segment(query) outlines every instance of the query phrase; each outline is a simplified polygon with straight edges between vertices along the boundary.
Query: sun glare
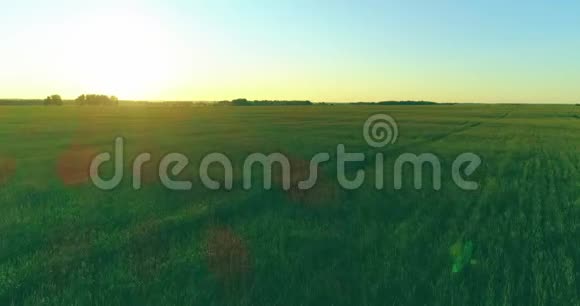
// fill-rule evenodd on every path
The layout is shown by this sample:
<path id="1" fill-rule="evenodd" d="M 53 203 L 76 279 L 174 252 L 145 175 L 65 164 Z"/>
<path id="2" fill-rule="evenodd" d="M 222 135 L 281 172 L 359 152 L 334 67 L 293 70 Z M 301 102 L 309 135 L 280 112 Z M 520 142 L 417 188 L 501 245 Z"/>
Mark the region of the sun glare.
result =
<path id="1" fill-rule="evenodd" d="M 175 54 L 177 47 L 170 33 L 166 33 L 158 21 L 148 17 L 132 14 L 124 14 L 115 16 L 85 21 L 74 31 L 75 52 L 63 61 L 72 67 L 65 70 L 75 72 L 70 78 L 83 91 L 116 95 L 124 99 L 143 99 L 162 96 L 164 92 L 176 78 L 175 64 L 178 59 Z"/>

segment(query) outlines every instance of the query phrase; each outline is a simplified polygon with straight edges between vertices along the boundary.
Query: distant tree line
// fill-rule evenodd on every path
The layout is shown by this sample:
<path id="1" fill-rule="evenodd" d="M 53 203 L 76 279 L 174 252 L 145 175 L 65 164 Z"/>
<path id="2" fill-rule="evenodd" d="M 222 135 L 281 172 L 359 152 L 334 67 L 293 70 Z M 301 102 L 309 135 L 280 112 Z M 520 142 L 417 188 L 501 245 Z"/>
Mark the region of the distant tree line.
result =
<path id="1" fill-rule="evenodd" d="M 59 106 L 63 105 L 63 101 L 60 95 L 51 95 L 44 99 L 43 104 L 47 106 Z"/>
<path id="2" fill-rule="evenodd" d="M 39 105 L 52 106 L 56 106 L 69 105 L 73 103 L 71 100 L 64 101 L 60 95 L 55 94 L 48 96 L 43 100 L 39 99 L 0 99 L 0 106 L 35 106 Z M 113 96 L 100 95 L 92 94 L 87 95 L 82 95 L 75 99 L 74 103 L 78 105 L 118 105 L 119 101 L 117 97 Z"/>
<path id="3" fill-rule="evenodd" d="M 0 100 L 0 105 L 17 105 L 22 106 L 45 105 L 68 105 L 72 104 L 81 105 L 94 105 L 99 106 L 114 105 L 151 106 L 185 107 L 200 106 L 302 106 L 317 105 L 321 106 L 348 105 L 437 105 L 454 105 L 459 103 L 442 103 L 427 101 L 390 101 L 368 102 L 318 102 L 314 103 L 308 100 L 250 100 L 241 98 L 239 99 L 219 101 L 161 101 L 157 102 L 143 101 L 124 101 L 120 102 L 117 97 L 104 95 L 90 94 L 83 94 L 73 101 L 69 100 L 65 101 L 58 95 L 51 95 L 43 100 L 35 99 L 26 100 L 22 99 L 9 100 L 9 99 Z M 580 107 L 580 104 L 575 105 Z"/>
<path id="4" fill-rule="evenodd" d="M 235 106 L 304 106 L 314 104 L 310 101 L 306 100 L 258 100 L 252 101 L 245 99 L 235 99 L 231 101 L 224 101 L 218 102 L 218 105 Z"/>
<path id="5" fill-rule="evenodd" d="M 454 103 L 440 103 L 428 101 L 382 101 L 378 102 L 353 102 L 348 104 L 377 105 L 449 105 Z"/>
<path id="6" fill-rule="evenodd" d="M 435 105 L 439 103 L 428 101 L 382 101 L 377 103 L 377 104 L 382 105 Z"/>
<path id="7" fill-rule="evenodd" d="M 88 94 L 86 95 L 84 94 L 75 99 L 75 103 L 78 105 L 105 106 L 116 105 L 120 104 L 119 103 L 119 101 L 117 97 L 113 96 L 99 95 L 93 94 Z"/>

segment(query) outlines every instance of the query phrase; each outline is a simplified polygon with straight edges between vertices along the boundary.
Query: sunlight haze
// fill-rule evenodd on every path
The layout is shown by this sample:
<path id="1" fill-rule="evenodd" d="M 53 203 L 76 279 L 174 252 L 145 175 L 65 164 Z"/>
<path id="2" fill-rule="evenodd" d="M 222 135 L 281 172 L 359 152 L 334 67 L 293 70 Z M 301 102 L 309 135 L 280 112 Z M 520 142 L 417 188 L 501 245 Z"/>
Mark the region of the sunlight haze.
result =
<path id="1" fill-rule="evenodd" d="M 314 101 L 353 101 L 420 100 L 459 102 L 520 102 L 575 103 L 580 102 L 580 18 L 580 4 L 574 1 L 486 1 L 485 5 L 462 1 L 252 1 L 252 6 L 246 1 L 40 1 L 25 0 L 2 4 L 0 35 L 0 98 L 42 98 L 56 92 L 68 100 L 84 93 L 104 93 L 128 100 L 219 100 L 239 98 L 264 99 L 308 99 Z"/>

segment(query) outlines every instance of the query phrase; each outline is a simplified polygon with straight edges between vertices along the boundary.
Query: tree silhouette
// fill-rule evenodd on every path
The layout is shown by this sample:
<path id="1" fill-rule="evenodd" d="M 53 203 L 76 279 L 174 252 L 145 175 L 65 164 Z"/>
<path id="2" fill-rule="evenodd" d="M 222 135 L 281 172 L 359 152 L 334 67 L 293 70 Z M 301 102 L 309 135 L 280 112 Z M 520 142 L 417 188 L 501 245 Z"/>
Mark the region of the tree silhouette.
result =
<path id="1" fill-rule="evenodd" d="M 51 106 L 59 106 L 64 104 L 60 95 L 50 95 L 52 96 L 48 96 L 44 101 L 44 105 Z"/>
<path id="2" fill-rule="evenodd" d="M 86 103 L 86 97 L 84 94 L 80 96 L 75 99 L 75 103 L 79 105 L 85 105 Z"/>
<path id="3" fill-rule="evenodd" d="M 113 105 L 118 105 L 119 101 L 117 97 L 113 96 L 100 95 L 92 94 L 88 94 L 86 95 L 84 94 L 75 99 L 75 103 L 78 105 L 104 106 Z"/>

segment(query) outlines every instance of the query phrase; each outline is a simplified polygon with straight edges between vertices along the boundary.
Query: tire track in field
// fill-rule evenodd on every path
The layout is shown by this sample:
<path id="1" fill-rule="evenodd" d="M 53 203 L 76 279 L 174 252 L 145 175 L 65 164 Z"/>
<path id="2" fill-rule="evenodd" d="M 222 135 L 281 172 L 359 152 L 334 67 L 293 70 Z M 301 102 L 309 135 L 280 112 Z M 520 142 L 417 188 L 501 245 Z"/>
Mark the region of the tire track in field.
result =
<path id="1" fill-rule="evenodd" d="M 577 298 L 576 289 L 578 285 L 575 277 L 578 267 L 574 270 L 574 260 L 578 255 L 573 246 L 569 245 L 573 239 L 573 232 L 569 230 L 571 214 L 565 213 L 566 205 L 570 200 L 572 184 L 566 183 L 573 173 L 567 171 L 561 157 L 555 151 L 548 151 L 541 132 L 536 127 L 530 130 L 533 139 L 527 143 L 534 155 L 524 160 L 514 160 L 512 166 L 521 171 L 521 175 L 506 177 L 500 188 L 492 192 L 497 201 L 483 201 L 487 204 L 483 207 L 487 212 L 476 227 L 486 234 L 480 234 L 481 242 L 488 243 L 487 266 L 493 267 L 489 274 L 496 275 L 504 275 L 503 281 L 499 282 L 495 279 L 490 279 L 488 285 L 495 293 L 495 304 L 499 303 L 502 292 L 509 293 L 510 297 L 506 302 L 521 301 L 527 300 L 531 304 L 564 304 Z"/>
<path id="2" fill-rule="evenodd" d="M 577 287 L 574 268 L 574 259 L 578 255 L 572 243 L 576 240 L 573 233 L 567 228 L 574 214 L 566 211 L 566 207 L 570 200 L 573 188 L 569 180 L 570 173 L 567 173 L 561 157 L 557 156 L 558 152 L 548 151 L 545 140 L 540 137 L 541 133 L 536 133 L 536 143 L 540 144 L 536 151 L 538 155 L 534 158 L 535 162 L 530 170 L 533 186 L 522 181 L 520 186 L 526 186 L 528 196 L 527 205 L 531 206 L 530 214 L 531 228 L 521 229 L 523 237 L 528 237 L 525 241 L 529 251 L 527 255 L 533 273 L 528 273 L 532 295 L 538 300 L 558 304 L 565 304 L 569 301 L 577 299 Z"/>
<path id="3" fill-rule="evenodd" d="M 536 179 L 541 166 L 536 158 L 518 162 L 515 155 L 508 155 L 507 158 L 514 162 L 498 165 L 497 171 L 488 176 L 481 189 L 482 193 L 477 199 L 475 205 L 465 210 L 461 221 L 463 229 L 462 236 L 473 240 L 476 246 L 476 259 L 481 262 L 472 269 L 467 277 L 473 281 L 480 283 L 480 287 L 468 286 L 461 289 L 477 300 L 478 295 L 486 305 L 508 305 L 516 301 L 524 299 L 531 294 L 530 287 L 528 281 L 531 273 L 525 269 L 526 262 L 531 263 L 531 259 L 524 250 L 530 249 L 528 225 L 531 213 L 528 209 L 523 213 L 520 207 L 522 203 L 534 199 L 538 200 L 538 196 L 533 194 L 528 188 L 531 184 L 525 184 L 530 180 Z M 528 171 L 524 171 L 523 177 L 513 177 L 513 171 L 519 169 L 525 164 Z M 444 283 L 445 275 L 440 279 Z M 531 205 L 524 205 L 529 209 Z M 519 254 L 519 258 L 512 255 Z"/>
<path id="4" fill-rule="evenodd" d="M 467 284 L 458 287 L 453 286 L 449 288 L 447 283 L 448 275 L 440 274 L 435 283 L 441 284 L 437 291 L 445 292 L 460 291 L 471 297 L 463 300 L 455 300 L 455 304 L 469 304 L 480 299 L 488 305 L 508 304 L 518 298 L 522 291 L 518 284 L 518 268 L 510 261 L 506 261 L 510 255 L 505 249 L 513 249 L 508 235 L 514 215 L 513 211 L 514 207 L 509 207 L 509 200 L 513 194 L 509 187 L 503 184 L 501 178 L 508 175 L 513 167 L 518 167 L 512 163 L 507 163 L 493 175 L 487 178 L 484 188 L 479 196 L 466 202 L 464 206 L 455 208 L 451 216 L 458 225 L 451 230 L 441 235 L 450 245 L 455 241 L 474 241 L 477 250 L 475 257 L 481 263 L 472 267 L 467 275 L 460 276 L 475 282 L 480 282 L 483 286 L 488 288 L 487 293 L 479 287 Z M 509 111 L 497 117 L 497 121 L 507 117 L 512 113 Z M 481 266 L 495 267 L 484 274 Z M 444 300 L 454 300 L 453 295 L 445 295 Z M 477 124 L 463 130 L 481 125 Z"/>
<path id="5" fill-rule="evenodd" d="M 544 162 L 541 173 L 545 178 L 546 193 L 543 200 L 543 210 L 544 216 L 542 225 L 544 250 L 551 258 L 548 265 L 542 266 L 546 272 L 547 283 L 557 284 L 558 290 L 550 290 L 549 293 L 553 299 L 559 300 L 561 305 L 571 300 L 577 300 L 580 284 L 577 278 L 580 268 L 576 262 L 580 255 L 576 245 L 578 231 L 576 230 L 579 212 L 575 204 L 578 191 L 576 185 L 577 171 L 573 164 L 574 151 L 548 150 L 549 146 L 543 145 L 539 155 Z M 559 143 L 556 147 L 561 147 L 563 143 Z"/>
<path id="6" fill-rule="evenodd" d="M 448 132 L 437 135 L 432 136 L 422 140 L 404 145 L 394 149 L 395 152 L 399 152 L 415 147 L 436 142 L 447 138 L 454 135 L 467 131 L 478 127 L 489 122 L 477 121 L 468 121 L 459 127 Z M 506 118 L 511 115 L 515 108 L 514 108 L 494 118 L 493 117 L 494 121 L 498 121 Z"/>
<path id="7" fill-rule="evenodd" d="M 399 147 L 395 151 L 402 151 L 414 147 L 436 142 L 442 140 L 451 136 L 471 129 L 479 126 L 483 123 L 478 121 L 479 122 L 469 122 L 458 128 L 445 133 L 439 135 L 435 135 L 422 140 L 405 145 Z"/>

